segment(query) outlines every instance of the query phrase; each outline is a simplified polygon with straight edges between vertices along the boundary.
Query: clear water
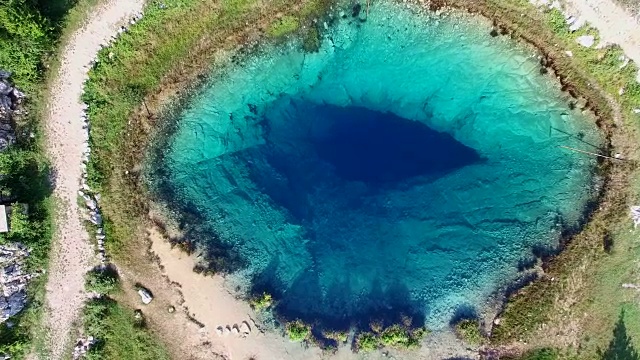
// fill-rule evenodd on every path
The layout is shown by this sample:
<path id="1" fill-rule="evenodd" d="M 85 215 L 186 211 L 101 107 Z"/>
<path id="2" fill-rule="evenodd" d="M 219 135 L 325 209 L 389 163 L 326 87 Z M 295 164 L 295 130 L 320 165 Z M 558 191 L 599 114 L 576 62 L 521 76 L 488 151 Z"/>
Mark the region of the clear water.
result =
<path id="1" fill-rule="evenodd" d="M 590 196 L 594 160 L 557 147 L 562 144 L 587 150 L 600 141 L 592 122 L 570 108 L 554 82 L 541 75 L 535 55 L 503 37 L 491 38 L 489 26 L 481 19 L 461 15 L 440 17 L 433 14 L 418 14 L 399 4 L 381 3 L 372 8 L 366 23 L 350 17 L 336 20 L 325 33 L 319 53 L 304 53 L 298 43 L 268 47 L 215 77 L 184 109 L 153 174 L 158 195 L 181 213 L 190 237 L 229 264 L 238 265 L 255 290 L 270 290 L 279 300 L 278 313 L 335 327 L 376 318 L 391 320 L 403 312 L 433 328 L 444 327 L 458 309 L 481 307 L 489 294 L 515 278 L 519 262 L 530 258 L 534 247 L 556 245 L 563 224 L 575 224 Z M 570 137 L 550 127 L 575 135 Z"/>

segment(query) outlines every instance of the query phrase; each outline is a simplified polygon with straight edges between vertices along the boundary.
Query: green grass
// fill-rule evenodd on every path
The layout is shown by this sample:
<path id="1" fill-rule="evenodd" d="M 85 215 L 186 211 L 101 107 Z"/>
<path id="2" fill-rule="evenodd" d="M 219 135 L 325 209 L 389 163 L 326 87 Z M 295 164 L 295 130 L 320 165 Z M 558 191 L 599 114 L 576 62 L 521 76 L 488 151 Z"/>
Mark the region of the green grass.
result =
<path id="1" fill-rule="evenodd" d="M 133 311 L 120 305 L 114 300 L 107 297 L 89 300 L 83 311 L 83 327 L 85 332 L 99 339 L 98 343 L 91 348 L 87 357 L 90 360 L 124 359 L 131 360 L 158 360 L 169 359 L 169 355 L 160 343 L 149 333 L 143 320 L 136 319 Z"/>

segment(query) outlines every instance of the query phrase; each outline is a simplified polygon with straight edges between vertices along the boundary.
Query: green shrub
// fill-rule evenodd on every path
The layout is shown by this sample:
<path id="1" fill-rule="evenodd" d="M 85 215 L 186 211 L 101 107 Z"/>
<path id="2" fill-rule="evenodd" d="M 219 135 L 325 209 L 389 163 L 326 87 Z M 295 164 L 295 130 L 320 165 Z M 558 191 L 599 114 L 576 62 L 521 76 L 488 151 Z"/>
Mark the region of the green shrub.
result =
<path id="1" fill-rule="evenodd" d="M 112 266 L 108 266 L 104 267 L 97 267 L 88 272 L 85 277 L 85 288 L 89 291 L 97 292 L 98 294 L 109 295 L 115 292 L 118 288 L 118 282 L 119 276 L 116 269 Z"/>
<path id="2" fill-rule="evenodd" d="M 258 311 L 271 307 L 273 303 L 273 299 L 271 295 L 265 292 L 262 293 L 262 294 L 253 298 L 249 301 L 251 307 Z"/>
<path id="3" fill-rule="evenodd" d="M 271 24 L 267 30 L 267 34 L 272 37 L 277 38 L 285 36 L 290 34 L 298 30 L 300 26 L 299 19 L 293 16 L 286 15 Z"/>
<path id="4" fill-rule="evenodd" d="M 552 31 L 557 34 L 561 34 L 569 32 L 569 27 L 564 16 L 562 12 L 555 8 L 550 10 L 547 17 L 549 25 Z"/>
<path id="5" fill-rule="evenodd" d="M 286 332 L 288 336 L 291 341 L 298 342 L 306 340 L 311 334 L 311 330 L 310 326 L 304 323 L 300 320 L 296 320 L 286 324 Z"/>
<path id="6" fill-rule="evenodd" d="M 483 336 L 480 330 L 477 320 L 469 319 L 463 319 L 456 324 L 455 327 L 456 334 L 462 339 L 468 343 L 472 345 L 477 345 L 481 344 L 483 340 Z"/>

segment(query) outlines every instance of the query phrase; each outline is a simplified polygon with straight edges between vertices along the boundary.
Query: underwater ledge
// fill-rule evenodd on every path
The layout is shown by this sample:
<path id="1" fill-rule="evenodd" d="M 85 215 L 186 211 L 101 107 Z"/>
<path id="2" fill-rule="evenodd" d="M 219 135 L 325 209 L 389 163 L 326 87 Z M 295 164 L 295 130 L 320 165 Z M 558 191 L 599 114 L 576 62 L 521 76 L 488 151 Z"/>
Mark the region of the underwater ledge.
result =
<path id="1" fill-rule="evenodd" d="M 594 106 L 598 113 L 600 113 L 602 119 L 602 113 L 606 112 L 606 105 L 607 104 L 603 105 L 599 102 L 597 97 L 594 101 L 590 102 L 589 106 Z M 152 104 L 151 109 L 154 113 L 158 111 L 161 108 L 157 106 L 159 102 L 157 97 L 147 103 Z M 605 134 L 606 132 L 609 136 L 611 135 L 607 132 L 612 130 L 611 128 L 607 128 L 607 121 L 600 121 L 600 125 L 604 124 Z M 144 147 L 146 142 L 136 143 L 135 146 L 139 146 Z M 576 86 L 576 90 L 575 94 L 581 93 L 580 88 Z M 596 211 L 604 211 L 608 209 L 604 210 L 601 208 Z M 560 74 L 562 74 L 562 69 L 558 69 Z M 549 64 L 552 66 L 558 66 L 555 64 Z M 144 135 L 150 135 L 147 131 Z M 607 190 L 610 187 L 606 186 Z M 139 186 L 140 184 L 135 185 Z"/>

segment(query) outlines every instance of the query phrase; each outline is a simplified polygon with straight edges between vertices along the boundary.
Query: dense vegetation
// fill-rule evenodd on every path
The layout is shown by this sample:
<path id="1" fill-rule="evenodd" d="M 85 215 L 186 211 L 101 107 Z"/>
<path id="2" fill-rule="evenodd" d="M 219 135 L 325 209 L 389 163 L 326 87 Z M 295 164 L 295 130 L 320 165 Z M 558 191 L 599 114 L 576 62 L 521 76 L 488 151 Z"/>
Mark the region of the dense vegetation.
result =
<path id="1" fill-rule="evenodd" d="M 54 49 L 64 15 L 71 3 L 65 0 L 40 1 L 28 0 L 7 0 L 0 3 L 0 68 L 12 72 L 10 81 L 28 95 L 23 107 L 28 115 L 15 119 L 17 143 L 5 152 L 0 153 L 0 191 L 5 199 L 9 199 L 15 204 L 27 204 L 25 208 L 16 205 L 10 223 L 11 232 L 0 237 L 0 243 L 20 242 L 32 250 L 27 262 L 27 271 L 34 272 L 46 268 L 51 236 L 51 223 L 50 218 L 52 203 L 50 198 L 49 173 L 49 166 L 42 149 L 39 116 L 41 114 L 45 59 Z M 29 350 L 38 324 L 43 303 L 44 285 L 47 277 L 42 275 L 34 280 L 28 290 L 29 305 L 23 312 L 11 320 L 13 327 L 8 327 L 8 321 L 0 326 L 0 353 L 8 354 L 15 358 L 22 358 Z"/>

